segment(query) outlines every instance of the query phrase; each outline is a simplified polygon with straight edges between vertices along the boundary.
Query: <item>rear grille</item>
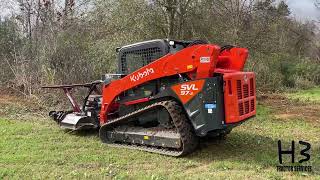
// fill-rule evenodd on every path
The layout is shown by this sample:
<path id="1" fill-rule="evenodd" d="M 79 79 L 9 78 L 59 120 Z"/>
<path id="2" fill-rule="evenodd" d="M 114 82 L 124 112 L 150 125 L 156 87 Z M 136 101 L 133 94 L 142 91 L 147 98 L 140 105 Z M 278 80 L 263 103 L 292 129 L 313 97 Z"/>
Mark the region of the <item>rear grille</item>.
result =
<path id="1" fill-rule="evenodd" d="M 255 109 L 255 104 L 254 100 L 251 100 L 251 111 L 254 111 Z"/>
<path id="2" fill-rule="evenodd" d="M 249 92 L 248 91 L 249 87 L 248 84 L 244 84 L 243 86 L 243 90 L 244 98 L 247 98 L 249 96 Z"/>
<path id="3" fill-rule="evenodd" d="M 245 104 L 245 113 L 248 114 L 249 112 L 249 101 L 246 101 Z"/>
<path id="4" fill-rule="evenodd" d="M 242 93 L 241 80 L 237 80 L 237 91 L 238 99 L 242 99 Z"/>
<path id="5" fill-rule="evenodd" d="M 242 115 L 244 114 L 243 103 L 238 103 L 239 110 L 239 114 Z"/>
<path id="6" fill-rule="evenodd" d="M 254 82 L 252 77 L 250 80 L 250 96 L 254 96 Z"/>
<path id="7" fill-rule="evenodd" d="M 238 102 L 239 114 L 240 116 L 251 113 L 251 112 L 255 111 L 255 103 L 254 96 L 255 98 L 254 79 L 252 78 L 251 77 L 249 83 L 244 83 L 244 81 L 242 80 L 237 80 L 237 92 Z"/>
<path id="8" fill-rule="evenodd" d="M 232 72 L 230 73 L 225 73 L 223 77 L 225 82 L 224 85 L 224 95 L 225 117 L 225 123 L 227 124 L 240 122 L 254 116 L 256 113 L 256 95 L 255 74 L 252 72 Z"/>

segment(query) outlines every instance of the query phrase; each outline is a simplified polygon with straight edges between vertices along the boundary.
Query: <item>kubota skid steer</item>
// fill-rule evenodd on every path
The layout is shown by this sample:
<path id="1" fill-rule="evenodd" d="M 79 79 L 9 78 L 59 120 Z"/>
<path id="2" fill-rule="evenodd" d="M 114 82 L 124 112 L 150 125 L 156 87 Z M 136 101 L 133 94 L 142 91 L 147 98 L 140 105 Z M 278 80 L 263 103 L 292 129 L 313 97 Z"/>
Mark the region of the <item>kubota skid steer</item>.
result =
<path id="1" fill-rule="evenodd" d="M 44 88 L 60 88 L 64 90 L 73 107 L 72 111 L 54 111 L 49 113 L 61 127 L 74 130 L 89 128 L 99 128 L 99 135 L 102 141 L 112 146 L 131 148 L 173 156 L 180 156 L 190 153 L 196 149 L 199 138 L 209 135 L 222 136 L 229 133 L 233 127 L 256 115 L 255 76 L 253 72 L 242 72 L 248 55 L 248 49 L 231 46 L 221 47 L 201 41 L 152 40 L 125 46 L 117 49 L 118 55 L 118 74 L 106 74 L 102 80 L 90 83 L 60 86 L 48 86 Z M 75 101 L 71 94 L 72 88 L 80 86 L 87 87 L 89 91 L 81 108 Z"/>

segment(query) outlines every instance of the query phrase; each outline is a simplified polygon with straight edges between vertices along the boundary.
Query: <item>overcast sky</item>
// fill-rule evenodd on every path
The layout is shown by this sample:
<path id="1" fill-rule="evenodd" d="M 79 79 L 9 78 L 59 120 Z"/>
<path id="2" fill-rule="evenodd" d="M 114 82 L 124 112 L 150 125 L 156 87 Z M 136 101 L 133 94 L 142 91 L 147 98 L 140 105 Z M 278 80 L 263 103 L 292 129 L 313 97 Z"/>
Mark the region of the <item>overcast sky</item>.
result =
<path id="1" fill-rule="evenodd" d="M 315 20 L 320 19 L 320 9 L 317 9 L 314 4 L 316 0 L 285 0 L 289 6 L 290 10 L 291 8 L 292 16 L 299 20 L 303 20 L 301 21 L 308 20 Z M 14 0 L 0 0 L 0 16 L 5 16 L 10 14 L 10 12 L 7 7 L 10 6 L 8 7 L 15 8 L 13 7 L 15 3 L 11 3 L 13 2 L 17 2 Z"/>
<path id="2" fill-rule="evenodd" d="M 286 1 L 290 8 L 293 16 L 298 19 L 303 20 L 313 20 L 320 19 L 320 9 L 317 9 L 314 4 L 315 2 L 315 0 L 288 0 Z"/>

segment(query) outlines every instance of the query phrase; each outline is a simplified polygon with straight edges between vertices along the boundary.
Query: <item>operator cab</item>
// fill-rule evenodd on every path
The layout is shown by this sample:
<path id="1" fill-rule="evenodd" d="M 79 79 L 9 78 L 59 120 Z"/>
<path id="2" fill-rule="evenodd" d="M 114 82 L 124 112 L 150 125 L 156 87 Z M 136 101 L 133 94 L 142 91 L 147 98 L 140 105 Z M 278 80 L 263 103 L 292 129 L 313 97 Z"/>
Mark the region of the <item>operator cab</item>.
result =
<path id="1" fill-rule="evenodd" d="M 125 75 L 131 73 L 140 68 L 147 65 L 156 60 L 170 53 L 174 54 L 175 53 L 187 47 L 196 41 L 182 41 L 163 39 L 158 39 L 154 40 L 146 41 L 124 46 L 120 48 L 117 48 L 118 56 L 118 73 Z"/>

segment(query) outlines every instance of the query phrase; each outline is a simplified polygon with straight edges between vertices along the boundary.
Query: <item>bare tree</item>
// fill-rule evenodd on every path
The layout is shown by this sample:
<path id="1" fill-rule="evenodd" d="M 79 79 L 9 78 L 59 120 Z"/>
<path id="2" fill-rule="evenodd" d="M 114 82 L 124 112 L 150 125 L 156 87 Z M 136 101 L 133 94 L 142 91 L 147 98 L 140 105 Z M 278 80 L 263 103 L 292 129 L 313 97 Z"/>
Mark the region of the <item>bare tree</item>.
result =
<path id="1" fill-rule="evenodd" d="M 186 21 L 188 13 L 190 10 L 190 8 L 195 1 L 189 0 L 156 0 L 157 5 L 161 8 L 163 16 L 164 16 L 167 28 L 166 32 L 168 38 L 181 38 L 182 34 L 184 30 L 184 26 L 187 22 Z"/>

